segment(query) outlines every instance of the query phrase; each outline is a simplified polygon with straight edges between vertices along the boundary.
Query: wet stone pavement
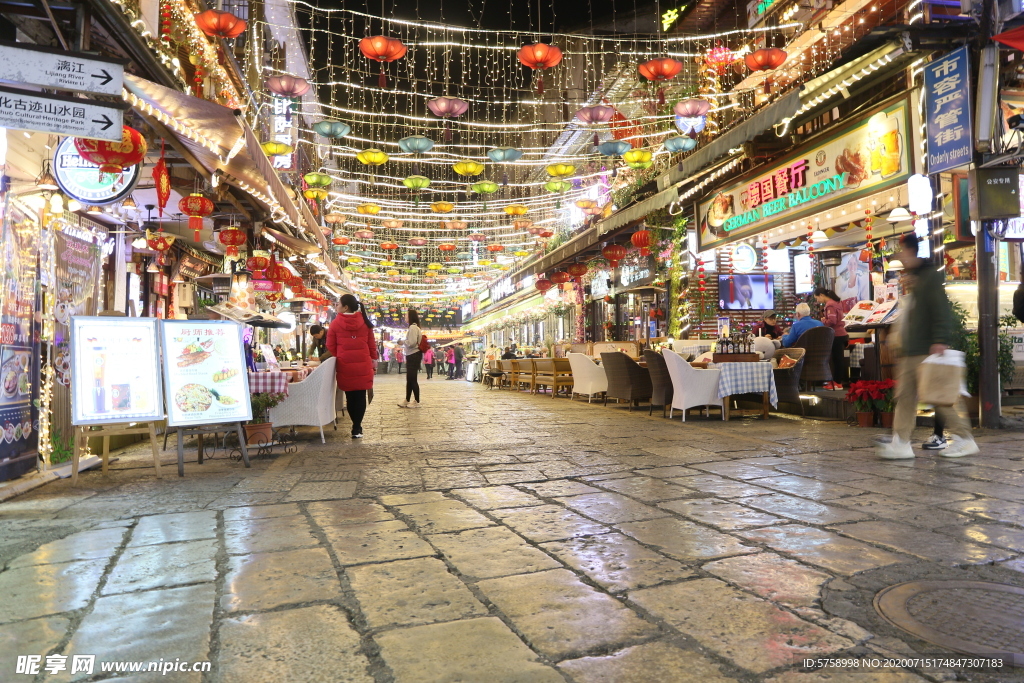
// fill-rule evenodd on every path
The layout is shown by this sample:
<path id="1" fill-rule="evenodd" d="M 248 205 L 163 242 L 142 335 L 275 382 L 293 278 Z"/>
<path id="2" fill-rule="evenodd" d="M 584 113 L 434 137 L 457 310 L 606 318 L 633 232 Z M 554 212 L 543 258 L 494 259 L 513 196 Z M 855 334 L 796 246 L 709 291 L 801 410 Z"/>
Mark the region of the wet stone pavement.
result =
<path id="1" fill-rule="evenodd" d="M 1024 443 L 1020 432 L 979 433 L 982 455 L 955 461 L 923 453 L 915 461 L 881 462 L 869 450 L 875 431 L 774 415 L 771 420 L 667 419 L 641 411 L 487 389 L 477 384 L 422 379 L 424 408 L 406 411 L 396 406 L 404 377 L 381 376 L 361 441 L 348 439 L 347 420 L 322 446 L 309 430 L 295 452 L 253 461 L 251 470 L 221 455 L 198 466 L 194 449 L 183 480 L 168 466 L 156 481 L 143 444 L 123 451 L 109 473 L 85 472 L 77 489 L 63 479 L 0 505 L 0 681 L 35 680 L 209 681 L 546 682 L 772 681 L 776 683 L 1017 680 L 1016 673 L 974 674 L 938 669 L 889 669 L 850 673 L 803 670 L 801 659 L 828 656 L 871 658 L 942 652 L 879 619 L 869 604 L 874 590 L 920 577 L 980 579 L 1024 586 Z M 211 671 L 167 674 L 70 674 L 70 655 L 95 654 L 98 661 L 209 661 Z M 68 655 L 68 670 L 30 676 L 14 674 L 17 655 Z M 173 438 L 163 462 L 173 463 Z"/>

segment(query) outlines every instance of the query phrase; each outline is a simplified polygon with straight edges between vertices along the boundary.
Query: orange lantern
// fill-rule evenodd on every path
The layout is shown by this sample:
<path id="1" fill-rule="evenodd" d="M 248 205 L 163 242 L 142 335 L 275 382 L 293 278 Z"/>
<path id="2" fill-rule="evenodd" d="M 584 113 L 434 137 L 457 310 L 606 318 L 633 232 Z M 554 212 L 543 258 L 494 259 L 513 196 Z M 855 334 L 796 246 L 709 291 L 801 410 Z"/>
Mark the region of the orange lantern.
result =
<path id="1" fill-rule="evenodd" d="M 543 70 L 551 68 L 558 65 L 562 58 L 562 51 L 558 47 L 542 43 L 535 43 L 522 47 L 518 52 L 518 58 L 521 63 L 534 70 L 539 70 L 541 74 L 538 79 L 537 92 L 541 95 L 544 91 L 543 80 Z"/>
<path id="2" fill-rule="evenodd" d="M 239 246 L 245 244 L 246 240 L 246 231 L 233 227 L 228 228 L 219 232 L 218 241 L 227 247 L 225 251 L 227 257 L 236 259 L 239 255 Z"/>
<path id="3" fill-rule="evenodd" d="M 210 9 L 194 16 L 196 23 L 203 33 L 210 37 L 218 37 L 228 39 L 234 39 L 241 35 L 245 30 L 247 22 L 229 12 Z"/>
<path id="4" fill-rule="evenodd" d="M 515 229 L 520 231 L 529 229 L 533 224 L 532 220 L 524 219 L 519 219 L 512 222 Z"/>
<path id="5" fill-rule="evenodd" d="M 564 271 L 556 271 L 550 275 L 548 279 L 552 282 L 558 285 L 564 284 L 569 281 L 571 277 L 568 272 Z"/>
<path id="6" fill-rule="evenodd" d="M 438 245 L 438 250 L 444 252 L 452 252 L 457 249 L 457 245 L 450 243 L 443 243 Z"/>
<path id="7" fill-rule="evenodd" d="M 385 36 L 373 36 L 360 39 L 359 48 L 363 55 L 370 59 L 381 63 L 381 71 L 377 84 L 382 88 L 386 87 L 386 75 L 384 71 L 384 62 L 392 62 L 405 56 L 407 52 L 407 48 L 400 40 L 389 38 Z"/>
<path id="8" fill-rule="evenodd" d="M 658 82 L 663 82 L 674 78 L 682 69 L 682 63 L 676 60 L 669 58 L 663 58 L 661 59 L 654 59 L 640 65 L 638 69 L 641 75 L 648 80 Z M 659 104 L 665 104 L 664 88 L 660 87 L 657 92 L 657 100 Z"/>
<path id="9" fill-rule="evenodd" d="M 121 142 L 117 142 L 80 138 L 75 138 L 74 142 L 77 152 L 86 160 L 99 166 L 99 174 L 120 174 L 125 167 L 136 165 L 144 159 L 147 148 L 145 139 L 140 132 L 128 126 L 123 126 Z"/>
<path id="10" fill-rule="evenodd" d="M 546 279 L 539 279 L 534 282 L 536 288 L 543 293 L 551 289 L 554 285 L 553 281 Z"/>
<path id="11" fill-rule="evenodd" d="M 642 256 L 646 256 L 650 254 L 651 234 L 649 230 L 639 230 L 632 235 L 631 240 L 632 244 L 639 249 Z"/>
<path id="12" fill-rule="evenodd" d="M 621 245 L 611 244 L 606 246 L 602 250 L 602 255 L 608 260 L 611 267 L 613 268 L 617 267 L 619 263 L 626 255 L 626 248 Z"/>
<path id="13" fill-rule="evenodd" d="M 494 253 L 499 253 L 504 251 L 505 249 L 504 245 L 500 244 L 490 244 L 486 246 L 487 251 Z"/>
<path id="14" fill-rule="evenodd" d="M 194 239 L 197 243 L 200 239 L 200 233 L 203 227 L 203 219 L 211 215 L 215 209 L 214 203 L 209 199 L 199 193 L 194 193 L 181 199 L 178 206 L 180 212 L 189 216 L 188 228 L 194 231 Z"/>
<path id="15" fill-rule="evenodd" d="M 752 71 L 763 71 L 776 69 L 781 66 L 786 60 L 788 55 L 785 51 L 778 48 L 761 48 L 745 56 L 744 61 L 748 69 Z"/>
<path id="16" fill-rule="evenodd" d="M 337 236 L 332 238 L 332 243 L 335 245 L 340 245 L 344 246 L 350 243 L 350 239 L 346 236 Z"/>
<path id="17" fill-rule="evenodd" d="M 380 248 L 387 251 L 393 251 L 398 249 L 399 245 L 393 242 L 385 241 L 380 244 Z"/>

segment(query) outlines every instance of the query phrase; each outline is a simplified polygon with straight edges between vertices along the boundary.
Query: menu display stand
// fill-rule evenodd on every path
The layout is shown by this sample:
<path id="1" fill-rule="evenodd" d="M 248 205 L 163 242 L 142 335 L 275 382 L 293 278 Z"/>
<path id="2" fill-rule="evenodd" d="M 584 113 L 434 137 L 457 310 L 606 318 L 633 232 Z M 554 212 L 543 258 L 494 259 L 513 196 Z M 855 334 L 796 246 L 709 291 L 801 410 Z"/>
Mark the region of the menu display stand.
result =
<path id="1" fill-rule="evenodd" d="M 108 473 L 110 437 L 115 436 L 145 434 L 149 435 L 156 478 L 162 478 L 160 467 L 160 455 L 157 445 L 155 422 L 101 425 L 95 430 L 91 425 L 74 426 L 72 470 L 72 486 L 77 485 L 81 452 L 85 451 L 89 438 L 102 437 L 103 441 L 102 462 L 102 470 L 103 474 Z"/>
<path id="2" fill-rule="evenodd" d="M 198 464 L 204 464 L 204 436 L 232 430 L 236 432 L 239 441 L 241 453 L 245 468 L 251 468 L 243 427 L 241 422 L 221 425 L 208 425 L 180 426 L 176 428 L 177 436 L 177 465 L 179 477 L 184 477 L 184 445 L 183 441 L 185 436 L 197 436 L 198 458 Z"/>

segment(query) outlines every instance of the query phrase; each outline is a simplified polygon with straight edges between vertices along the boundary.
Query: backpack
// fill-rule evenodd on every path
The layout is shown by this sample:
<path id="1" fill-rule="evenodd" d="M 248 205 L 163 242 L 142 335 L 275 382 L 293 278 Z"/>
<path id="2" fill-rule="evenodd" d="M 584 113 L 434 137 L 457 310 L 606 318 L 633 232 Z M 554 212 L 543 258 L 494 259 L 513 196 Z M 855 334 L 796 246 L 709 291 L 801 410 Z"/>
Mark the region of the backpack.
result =
<path id="1" fill-rule="evenodd" d="M 421 332 L 421 337 L 418 344 L 418 348 L 420 352 L 426 352 L 430 347 L 429 343 L 426 337 Z"/>

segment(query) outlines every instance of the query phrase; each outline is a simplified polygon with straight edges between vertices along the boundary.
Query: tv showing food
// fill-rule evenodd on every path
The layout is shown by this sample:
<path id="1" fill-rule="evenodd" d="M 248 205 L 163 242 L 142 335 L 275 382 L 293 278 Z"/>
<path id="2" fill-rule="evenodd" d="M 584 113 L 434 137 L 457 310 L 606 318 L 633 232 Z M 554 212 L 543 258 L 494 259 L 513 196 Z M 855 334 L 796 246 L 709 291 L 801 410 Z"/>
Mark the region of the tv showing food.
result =
<path id="1" fill-rule="evenodd" d="M 719 274 L 719 309 L 724 310 L 774 310 L 774 279 L 773 275 L 739 273 L 733 275 Z"/>

